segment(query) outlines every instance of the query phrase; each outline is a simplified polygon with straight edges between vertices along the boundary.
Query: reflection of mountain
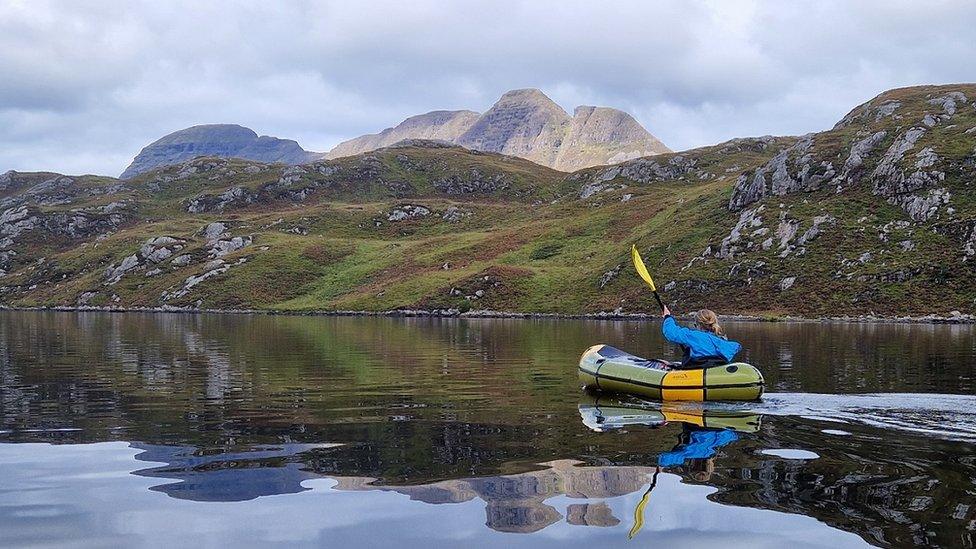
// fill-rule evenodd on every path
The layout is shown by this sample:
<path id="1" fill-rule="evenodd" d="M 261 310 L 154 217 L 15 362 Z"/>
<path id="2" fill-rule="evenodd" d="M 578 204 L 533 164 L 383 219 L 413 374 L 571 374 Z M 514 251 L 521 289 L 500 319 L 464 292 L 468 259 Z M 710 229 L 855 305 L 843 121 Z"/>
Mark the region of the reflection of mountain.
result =
<path id="1" fill-rule="evenodd" d="M 604 502 L 596 502 L 598 503 L 572 504 L 567 507 L 567 515 L 566 519 L 568 523 L 575 525 L 595 526 L 606 527 L 614 526 L 620 523 L 619 519 L 613 516 L 612 511 Z"/>
<path id="2" fill-rule="evenodd" d="M 394 491 L 408 496 L 412 499 L 432 504 L 464 502 L 478 497 L 486 502 L 487 525 L 493 529 L 506 532 L 534 532 L 560 520 L 563 516 L 557 509 L 545 503 L 548 499 L 562 495 L 570 498 L 587 499 L 599 499 L 616 497 L 634 492 L 646 485 L 654 471 L 654 467 L 602 467 L 582 466 L 575 460 L 558 460 L 542 464 L 546 469 L 518 474 L 442 481 L 418 486 L 390 486 L 374 484 L 375 479 L 360 477 L 339 477 L 336 490 L 375 490 Z M 567 510 L 567 520 L 573 524 L 595 526 L 611 526 L 619 522 L 606 506 L 573 504 Z"/>
<path id="3" fill-rule="evenodd" d="M 487 320 L 289 318 L 205 315 L 130 315 L 42 313 L 0 313 L 0 432 L 1 441 L 77 443 L 113 440 L 139 441 L 140 459 L 159 462 L 138 474 L 170 480 L 155 489 L 176 497 L 198 500 L 240 500 L 302 490 L 301 481 L 310 478 L 370 477 L 380 489 L 402 492 L 420 501 L 486 501 L 490 522 L 500 528 L 532 529 L 565 515 L 569 523 L 611 523 L 615 518 L 599 505 L 600 491 L 581 489 L 583 479 L 560 480 L 560 471 L 534 471 L 538 463 L 573 457 L 606 467 L 602 472 L 654 465 L 656 456 L 675 447 L 681 430 L 671 410 L 580 409 L 574 367 L 581 341 L 633 342 L 634 351 L 655 356 L 656 326 L 642 323 Z M 976 463 L 972 444 L 855 423 L 840 426 L 852 436 L 827 435 L 822 430 L 839 426 L 789 413 L 764 417 L 761 427 L 748 417 L 710 415 L 709 421 L 741 419 L 742 439 L 719 450 L 708 484 L 720 490 L 708 497 L 724 503 L 802 514 L 859 534 L 874 543 L 964 545 L 973 535 Z M 971 385 L 972 328 L 953 326 L 766 324 L 734 325 L 774 384 L 827 391 L 837 386 L 923 388 L 951 377 L 962 391 Z M 931 429 L 940 422 L 959 420 L 919 400 L 905 400 L 898 421 Z M 813 449 L 821 458 L 804 463 L 760 455 L 767 448 Z M 545 494 L 587 494 L 577 507 L 558 508 Z M 607 494 L 627 491 L 627 481 L 601 478 Z M 606 430 L 611 434 L 593 433 L 579 421 L 582 417 Z M 831 402 L 823 402 L 817 416 L 830 418 Z M 314 447 L 320 441 L 343 443 L 339 448 Z M 914 361 L 918 353 L 938 362 Z M 643 427 L 671 419 L 656 430 Z"/>
<path id="4" fill-rule="evenodd" d="M 144 451 L 135 457 L 141 461 L 162 462 L 162 466 L 136 471 L 137 475 L 156 478 L 172 479 L 178 482 L 157 485 L 151 488 L 176 498 L 197 501 L 243 501 L 269 495 L 296 493 L 306 490 L 300 482 L 318 476 L 304 471 L 301 461 L 293 459 L 298 454 L 319 448 L 327 448 L 332 445 L 286 444 L 270 447 L 254 447 L 218 453 L 201 451 L 197 448 L 186 446 L 164 446 L 135 443 L 131 445 Z"/>
<path id="5" fill-rule="evenodd" d="M 520 474 L 441 481 L 422 485 L 394 486 L 375 484 L 376 479 L 365 477 L 336 477 L 335 489 L 347 491 L 392 491 L 409 496 L 413 500 L 431 504 L 461 503 L 480 497 L 486 504 L 486 524 L 497 531 L 526 533 L 537 531 L 564 518 L 560 512 L 544 501 L 557 496 L 584 499 L 597 499 L 615 497 L 634 492 L 644 486 L 654 469 L 645 467 L 582 467 L 574 460 L 561 460 L 543 464 L 545 469 Z M 160 462 L 166 465 L 135 471 L 136 475 L 177 480 L 150 488 L 175 498 L 197 501 L 242 501 L 268 495 L 296 493 L 305 490 L 301 482 L 321 476 L 307 470 L 303 460 L 314 461 L 313 452 L 329 448 L 334 445 L 285 444 L 272 447 L 244 448 L 224 453 L 213 453 L 186 446 L 161 446 L 136 443 L 134 447 L 144 450 L 136 458 L 142 461 Z M 605 504 L 596 502 L 567 506 L 566 519 L 573 525 L 612 526 L 620 522 Z"/>
<path id="6" fill-rule="evenodd" d="M 627 466 L 591 467 L 572 460 L 560 460 L 542 464 L 544 469 L 519 474 L 449 480 L 419 485 L 391 486 L 376 483 L 376 479 L 365 477 L 335 477 L 337 491 L 391 491 L 409 496 L 411 500 L 432 504 L 460 503 L 479 498 L 486 503 L 486 524 L 497 531 L 526 533 L 537 531 L 564 518 L 559 511 L 545 502 L 550 498 L 562 496 L 578 499 L 603 499 L 629 494 L 645 485 L 655 468 Z M 304 490 L 303 481 L 322 476 L 307 470 L 307 463 L 317 460 L 316 451 L 328 450 L 336 445 L 288 444 L 235 449 L 224 452 L 208 452 L 189 446 L 164 446 L 136 443 L 132 446 L 144 450 L 136 456 L 140 461 L 160 462 L 165 465 L 136 471 L 139 476 L 176 480 L 150 488 L 175 498 L 197 501 L 242 501 L 269 495 L 296 493 Z M 574 525 L 612 526 L 620 522 L 605 504 L 595 502 L 567 506 L 566 520 Z"/>
<path id="7" fill-rule="evenodd" d="M 968 492 L 976 488 L 976 465 L 971 456 L 954 454 L 945 443 L 932 443 L 927 451 L 916 445 L 906 449 L 875 439 L 875 448 L 856 457 L 850 466 L 831 457 L 851 450 L 850 439 L 817 449 L 822 458 L 807 462 L 759 455 L 763 447 L 812 447 L 817 431 L 808 420 L 784 425 L 784 418 L 774 418 L 770 431 L 758 439 L 746 438 L 721 450 L 714 472 L 705 483 L 719 489 L 708 498 L 726 504 L 767 509 L 812 516 L 830 525 L 859 534 L 870 542 L 883 545 L 947 545 L 949 540 L 972 540 L 971 522 L 976 518 Z M 323 444 L 285 444 L 216 450 L 181 446 L 162 446 L 138 443 L 140 460 L 164 463 L 158 466 L 137 471 L 136 475 L 175 480 L 151 488 L 177 498 L 198 501 L 240 501 L 268 495 L 302 492 L 302 481 L 326 477 L 336 480 L 335 490 L 395 492 L 428 504 L 454 504 L 480 499 L 485 502 L 486 526 L 502 532 L 536 532 L 562 519 L 573 525 L 612 526 L 630 517 L 616 517 L 602 500 L 633 493 L 646 486 L 655 468 L 642 465 L 585 466 L 574 460 L 557 460 L 542 464 L 546 468 L 522 473 L 453 479 L 413 485 L 388 484 L 369 477 L 354 476 L 356 469 L 351 463 L 342 475 L 323 471 L 345 461 L 337 456 L 353 448 Z M 559 509 L 549 501 L 560 496 L 584 500 Z M 939 475 L 934 463 L 945 465 L 948 476 Z M 685 482 L 700 483 L 685 474 Z M 643 462 L 654 463 L 653 454 Z"/>

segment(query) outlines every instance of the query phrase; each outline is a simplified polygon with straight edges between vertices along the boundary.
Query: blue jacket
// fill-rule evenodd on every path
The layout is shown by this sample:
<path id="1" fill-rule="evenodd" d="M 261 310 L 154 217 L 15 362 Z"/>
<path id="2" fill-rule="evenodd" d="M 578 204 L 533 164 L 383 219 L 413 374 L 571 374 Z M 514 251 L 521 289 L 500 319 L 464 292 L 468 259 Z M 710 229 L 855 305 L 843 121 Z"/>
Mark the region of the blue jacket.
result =
<path id="1" fill-rule="evenodd" d="M 713 457 L 719 448 L 737 440 L 739 435 L 730 429 L 723 430 L 696 430 L 691 432 L 686 443 L 681 444 L 669 452 L 665 452 L 659 455 L 658 464 L 662 467 L 679 466 L 689 459 L 700 459 Z"/>
<path id="2" fill-rule="evenodd" d="M 673 317 L 669 315 L 665 319 L 662 326 L 662 333 L 667 340 L 681 346 L 685 354 L 684 359 L 685 363 L 705 360 L 710 358 L 715 359 L 720 359 L 730 363 L 741 348 L 740 344 L 704 331 L 683 327 L 677 324 Z"/>

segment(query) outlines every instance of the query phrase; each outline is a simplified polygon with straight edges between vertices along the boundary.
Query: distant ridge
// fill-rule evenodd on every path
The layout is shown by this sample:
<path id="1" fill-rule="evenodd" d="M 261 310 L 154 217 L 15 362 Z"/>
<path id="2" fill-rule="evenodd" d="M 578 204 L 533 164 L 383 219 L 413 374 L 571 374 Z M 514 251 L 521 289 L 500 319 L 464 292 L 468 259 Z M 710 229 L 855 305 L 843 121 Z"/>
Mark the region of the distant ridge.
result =
<path id="1" fill-rule="evenodd" d="M 627 113 L 608 107 L 579 106 L 572 117 L 541 91 L 529 88 L 508 91 L 484 114 L 467 111 L 436 111 L 408 118 L 396 126 L 375 134 L 364 135 L 340 144 L 326 154 L 326 158 L 335 158 L 357 154 L 384 147 L 405 139 L 434 139 L 452 142 L 470 149 L 512 155 L 563 171 L 571 171 L 592 166 L 610 164 L 671 151 Z"/>
<path id="2" fill-rule="evenodd" d="M 157 140 L 143 148 L 121 175 L 120 179 L 128 179 L 153 169 L 182 162 L 200 156 L 213 156 L 269 162 L 279 162 L 287 164 L 298 164 L 317 159 L 320 155 L 306 151 L 295 141 L 266 136 L 260 136 L 251 129 L 235 124 L 209 124 L 194 126 L 171 133 Z"/>
<path id="3" fill-rule="evenodd" d="M 377 134 L 368 134 L 341 143 L 326 154 L 326 158 L 335 158 L 354 155 L 359 153 L 386 147 L 405 140 L 414 139 L 443 141 L 452 143 L 478 120 L 479 113 L 465 110 L 455 111 L 440 110 L 410 117 L 394 127 L 388 128 Z"/>
<path id="4" fill-rule="evenodd" d="M 529 88 L 508 91 L 484 114 L 468 110 L 438 110 L 410 117 L 393 127 L 342 142 L 327 153 L 308 152 L 293 140 L 262 136 L 247 127 L 234 124 L 215 124 L 197 125 L 168 134 L 144 147 L 121 175 L 120 179 L 129 179 L 151 170 L 180 163 L 201 156 L 243 159 L 269 163 L 302 164 L 322 158 L 332 159 L 354 155 L 386 147 L 405 140 L 440 141 L 479 151 L 501 153 L 526 159 L 544 166 L 567 172 L 599 165 L 614 164 L 641 157 L 672 152 L 628 113 L 608 107 L 577 106 L 572 117 L 540 90 Z"/>

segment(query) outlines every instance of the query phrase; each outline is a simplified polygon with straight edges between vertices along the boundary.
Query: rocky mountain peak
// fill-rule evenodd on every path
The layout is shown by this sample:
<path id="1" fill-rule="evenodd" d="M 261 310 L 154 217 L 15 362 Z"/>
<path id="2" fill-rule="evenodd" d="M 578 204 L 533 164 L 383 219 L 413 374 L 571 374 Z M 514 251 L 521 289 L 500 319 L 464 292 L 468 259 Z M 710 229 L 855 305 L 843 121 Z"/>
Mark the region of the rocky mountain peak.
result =
<path id="1" fill-rule="evenodd" d="M 144 147 L 121 175 L 121 179 L 129 179 L 147 171 L 160 167 L 179 163 L 200 156 L 232 157 L 265 162 L 279 162 L 289 164 L 297 164 L 313 160 L 320 155 L 303 150 L 296 141 L 266 136 L 260 136 L 249 128 L 234 124 L 207 124 L 193 126 L 169 134 Z"/>
<path id="2" fill-rule="evenodd" d="M 248 127 L 232 124 L 208 124 L 189 127 L 164 136 L 145 147 L 120 176 L 124 180 L 157 168 L 181 163 L 199 156 L 243 159 L 269 163 L 301 164 L 321 158 L 333 159 L 350 156 L 390 146 L 405 140 L 425 140 L 448 143 L 474 150 L 512 155 L 558 170 L 571 171 L 592 166 L 610 164 L 671 151 L 628 114 L 609 107 L 579 106 L 572 116 L 538 88 L 525 88 L 507 91 L 483 114 L 469 110 L 437 110 L 407 118 L 395 126 L 343 142 L 324 154 L 305 151 L 296 141 L 259 135 Z"/>
<path id="3" fill-rule="evenodd" d="M 185 141 L 191 139 L 198 141 L 212 140 L 217 139 L 222 141 L 239 140 L 247 141 L 257 138 L 258 134 L 252 129 L 236 124 L 203 124 L 193 126 L 174 132 L 163 137 L 155 142 L 161 144 Z"/>
<path id="4" fill-rule="evenodd" d="M 543 92 L 535 88 L 524 88 L 507 91 L 503 94 L 495 104 L 495 106 L 526 105 L 533 105 L 540 108 L 552 111 L 556 113 L 560 113 L 568 118 L 568 114 L 556 103 Z"/>
<path id="5" fill-rule="evenodd" d="M 609 107 L 580 106 L 575 109 L 571 126 L 557 156 L 553 167 L 562 171 L 572 171 L 599 164 L 615 164 L 636 158 L 671 152 L 664 144 L 648 132 L 629 113 Z"/>
<path id="6" fill-rule="evenodd" d="M 959 107 L 963 107 L 969 102 L 973 100 L 972 93 L 973 84 L 952 84 L 950 85 L 929 85 L 898 88 L 885 91 L 868 101 L 854 108 L 834 126 L 834 129 L 840 129 L 854 125 L 866 126 L 884 124 L 888 121 L 903 120 L 907 113 L 917 112 L 934 116 L 953 116 Z M 921 106 L 922 109 L 901 108 L 911 105 Z M 935 124 L 928 122 L 926 126 L 930 127 Z"/>
<path id="7" fill-rule="evenodd" d="M 568 114 L 557 104 L 537 89 L 521 89 L 507 92 L 466 132 L 457 139 L 458 144 L 468 148 L 518 156 L 549 167 L 553 164 L 564 133 L 571 120 Z"/>
<path id="8" fill-rule="evenodd" d="M 446 110 L 439 110 L 409 117 L 395 127 L 388 128 L 377 134 L 367 134 L 339 144 L 325 155 L 329 159 L 349 156 L 390 146 L 401 141 L 413 139 L 453 142 L 476 122 L 481 115 L 477 112 L 465 110 L 450 111 Z"/>
<path id="9" fill-rule="evenodd" d="M 573 117 L 538 88 L 524 88 L 505 92 L 484 115 L 469 111 L 437 111 L 408 118 L 398 125 L 377 134 L 365 135 L 342 143 L 327 154 L 328 158 L 348 156 L 388 146 L 403 139 L 431 139 L 451 142 L 469 149 L 513 155 L 556 169 L 570 171 L 591 166 L 615 163 L 639 157 L 671 151 L 647 131 L 629 114 L 613 108 L 588 106 L 576 107 Z"/>

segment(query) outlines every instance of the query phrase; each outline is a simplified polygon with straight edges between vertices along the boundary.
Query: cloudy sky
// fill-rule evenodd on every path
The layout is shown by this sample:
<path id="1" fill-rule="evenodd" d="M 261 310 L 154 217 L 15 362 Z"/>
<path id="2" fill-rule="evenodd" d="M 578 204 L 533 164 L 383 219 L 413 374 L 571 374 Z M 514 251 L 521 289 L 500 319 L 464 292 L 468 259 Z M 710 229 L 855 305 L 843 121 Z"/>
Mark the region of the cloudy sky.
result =
<path id="1" fill-rule="evenodd" d="M 803 133 L 827 128 L 857 104 L 886 89 L 906 85 L 976 81 L 976 3 L 970 0 L 758 2 L 740 1 L 522 1 L 237 2 L 0 0 L 0 173 L 9 169 L 117 175 L 144 145 L 173 130 L 200 123 L 240 123 L 262 134 L 296 139 L 308 150 L 325 151 L 343 139 L 389 127 L 407 116 L 436 109 L 486 109 L 508 88 L 539 87 L 569 111 L 578 104 L 610 105 L 628 111 L 673 149 L 680 150 L 742 136 Z"/>

